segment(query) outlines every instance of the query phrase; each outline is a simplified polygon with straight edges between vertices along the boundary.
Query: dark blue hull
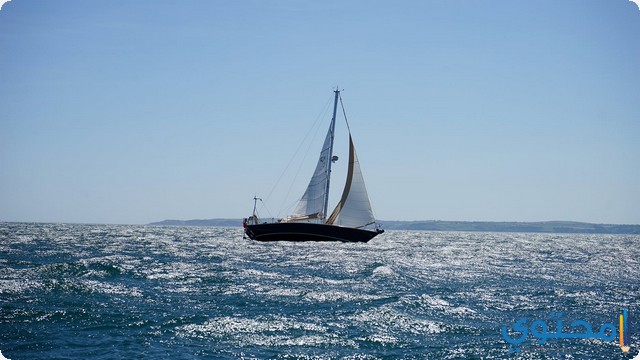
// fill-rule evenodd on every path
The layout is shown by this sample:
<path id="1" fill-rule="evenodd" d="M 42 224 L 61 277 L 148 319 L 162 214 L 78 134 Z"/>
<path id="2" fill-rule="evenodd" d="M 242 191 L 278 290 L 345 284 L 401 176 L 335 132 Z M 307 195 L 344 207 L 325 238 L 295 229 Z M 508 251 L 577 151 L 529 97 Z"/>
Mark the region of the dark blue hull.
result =
<path id="1" fill-rule="evenodd" d="M 329 241 L 352 242 L 367 242 L 380 233 L 384 232 L 384 230 L 378 230 L 374 231 L 361 229 L 350 228 L 324 224 L 304 223 L 264 223 L 266 224 L 248 225 L 245 228 L 245 232 L 249 238 L 259 241 L 295 241 L 299 242 L 306 241 Z"/>

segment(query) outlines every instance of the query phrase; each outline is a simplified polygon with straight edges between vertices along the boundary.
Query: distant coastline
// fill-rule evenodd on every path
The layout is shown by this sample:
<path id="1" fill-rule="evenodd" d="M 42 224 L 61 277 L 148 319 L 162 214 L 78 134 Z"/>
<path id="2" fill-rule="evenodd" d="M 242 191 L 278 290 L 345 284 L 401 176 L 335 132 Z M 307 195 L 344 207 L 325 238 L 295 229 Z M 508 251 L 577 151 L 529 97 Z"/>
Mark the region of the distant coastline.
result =
<path id="1" fill-rule="evenodd" d="M 415 230 L 448 231 L 491 232 L 519 232 L 542 233 L 572 233 L 595 234 L 640 234 L 640 225 L 599 224 L 567 221 L 523 222 L 503 222 L 423 220 L 419 221 L 387 221 L 379 220 L 385 230 Z M 155 226 L 210 226 L 241 227 L 242 219 L 196 219 L 194 220 L 165 220 L 148 224 Z"/>

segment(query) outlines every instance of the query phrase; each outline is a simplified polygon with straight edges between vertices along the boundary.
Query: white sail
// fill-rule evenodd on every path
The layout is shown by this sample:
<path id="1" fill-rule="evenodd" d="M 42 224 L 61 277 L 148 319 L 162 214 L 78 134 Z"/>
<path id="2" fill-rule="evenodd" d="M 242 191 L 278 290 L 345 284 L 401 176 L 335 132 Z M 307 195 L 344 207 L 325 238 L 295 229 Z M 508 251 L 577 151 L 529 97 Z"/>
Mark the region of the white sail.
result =
<path id="1" fill-rule="evenodd" d="M 311 218 L 322 217 L 325 198 L 329 173 L 328 169 L 331 153 L 331 148 L 333 136 L 332 132 L 334 128 L 330 127 L 326 136 L 315 171 L 303 196 L 297 205 L 291 218 Z"/>
<path id="2" fill-rule="evenodd" d="M 327 220 L 327 224 L 356 228 L 360 228 L 374 223 L 375 219 L 368 195 L 351 135 L 349 135 L 349 165 L 346 183 L 341 199 L 331 215 Z"/>

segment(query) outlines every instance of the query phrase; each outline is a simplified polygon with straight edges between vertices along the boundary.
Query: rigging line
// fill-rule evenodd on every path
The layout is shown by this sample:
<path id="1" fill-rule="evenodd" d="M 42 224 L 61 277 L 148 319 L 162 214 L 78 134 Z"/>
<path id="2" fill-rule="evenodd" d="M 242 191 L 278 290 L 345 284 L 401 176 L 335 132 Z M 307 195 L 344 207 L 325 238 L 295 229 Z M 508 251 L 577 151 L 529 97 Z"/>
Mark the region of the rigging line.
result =
<path id="1" fill-rule="evenodd" d="M 256 211 L 258 217 L 264 220 L 265 219 L 271 218 L 271 221 L 269 222 L 273 222 L 276 219 L 266 205 L 266 204 L 262 199 L 258 198 L 259 199 L 261 203 L 261 207 L 257 210 Z M 265 209 L 269 216 L 267 218 L 263 218 L 260 214 L 263 208 L 264 209 Z"/>
<path id="2" fill-rule="evenodd" d="M 349 124 L 347 118 L 346 113 L 342 99 L 341 93 L 340 95 L 339 93 L 339 98 L 343 114 L 345 121 L 349 134 L 351 134 Z"/>
<path id="3" fill-rule="evenodd" d="M 374 224 L 376 224 L 375 220 L 374 222 L 370 222 L 364 225 L 357 227 L 355 227 L 359 229 L 361 228 L 365 228 L 367 226 Z"/>
<path id="4" fill-rule="evenodd" d="M 377 228 L 378 223 L 377 220 L 378 220 L 376 216 L 376 212 L 374 208 L 373 204 L 370 199 L 368 192 L 367 193 L 367 197 L 369 201 L 369 205 L 371 209 L 371 213 L 373 214 L 374 221 L 364 226 L 372 225 L 370 224 L 375 224 Z"/>
<path id="5" fill-rule="evenodd" d="M 299 200 L 300 199 L 296 199 L 286 204 L 288 205 L 284 206 L 283 207 L 282 213 L 283 212 L 290 214 L 292 210 L 293 212 L 294 207 L 297 203 Z"/>
<path id="6" fill-rule="evenodd" d="M 268 208 L 267 208 L 265 203 L 261 201 L 262 202 L 262 206 L 261 209 L 264 208 L 267 212 L 268 213 L 270 218 L 275 218 Z"/>
<path id="7" fill-rule="evenodd" d="M 284 197 L 279 210 L 278 215 L 283 211 L 284 205 L 288 198 L 290 194 L 292 188 L 306 159 L 309 153 L 312 146 L 312 142 L 310 140 L 304 155 L 292 180 L 287 189 L 287 193 Z M 316 138 L 318 133 L 320 129 L 319 123 L 315 126 L 315 130 L 313 138 Z M 299 199 L 294 200 L 298 201 Z M 326 107 L 325 112 L 326 114 Z"/>
<path id="8" fill-rule="evenodd" d="M 322 119 L 327 112 L 327 110 L 331 101 L 331 97 L 329 97 L 323 108 L 314 121 L 314 122 L 300 142 L 296 150 L 290 158 L 285 168 L 281 173 L 275 185 L 274 185 L 265 199 L 268 200 L 280 183 L 284 175 L 288 170 L 294 160 L 297 156 L 302 146 L 307 140 L 307 139 L 314 129 L 315 127 L 314 138 L 317 133 L 319 128 L 320 119 Z M 283 205 L 290 193 L 291 188 L 293 184 L 290 184 L 286 195 L 284 198 Z M 306 157 L 309 151 L 309 147 L 304 155 L 303 162 Z M 280 208 L 277 215 L 278 217 L 282 211 L 283 204 Z M 294 180 L 300 170 L 300 165 L 295 175 Z"/>
<path id="9" fill-rule="evenodd" d="M 282 171 L 275 184 L 270 191 L 265 199 L 265 201 L 268 201 L 270 197 L 278 186 L 284 175 L 295 158 L 300 149 L 313 129 L 318 123 L 323 114 L 326 113 L 329 102 L 330 104 L 330 99 L 329 99 L 321 112 L 314 121 L 313 125 L 307 132 L 299 144 L 296 150 L 290 158 L 288 162 L 283 171 Z M 264 208 L 264 201 L 262 204 Z"/>

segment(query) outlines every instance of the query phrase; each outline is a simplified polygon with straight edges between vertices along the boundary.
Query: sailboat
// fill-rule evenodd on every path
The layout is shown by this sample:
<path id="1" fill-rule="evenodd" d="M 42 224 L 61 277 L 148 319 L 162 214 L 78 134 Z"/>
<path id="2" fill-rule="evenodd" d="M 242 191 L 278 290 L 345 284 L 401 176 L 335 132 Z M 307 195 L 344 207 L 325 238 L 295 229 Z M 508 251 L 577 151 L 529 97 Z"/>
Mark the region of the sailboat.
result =
<path id="1" fill-rule="evenodd" d="M 250 239 L 260 241 L 329 241 L 352 242 L 367 242 L 377 235 L 384 232 L 376 222 L 368 195 L 348 124 L 347 128 L 349 133 L 349 156 L 347 176 L 341 198 L 331 213 L 329 213 L 329 196 L 331 172 L 331 165 L 338 159 L 333 154 L 335 126 L 338 102 L 342 102 L 340 91 L 336 88 L 335 93 L 332 119 L 320 153 L 319 159 L 312 177 L 305 191 L 292 214 L 272 222 L 261 222 L 256 212 L 257 197 L 254 197 L 254 210 L 252 216 L 243 220 L 244 231 Z"/>

